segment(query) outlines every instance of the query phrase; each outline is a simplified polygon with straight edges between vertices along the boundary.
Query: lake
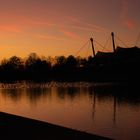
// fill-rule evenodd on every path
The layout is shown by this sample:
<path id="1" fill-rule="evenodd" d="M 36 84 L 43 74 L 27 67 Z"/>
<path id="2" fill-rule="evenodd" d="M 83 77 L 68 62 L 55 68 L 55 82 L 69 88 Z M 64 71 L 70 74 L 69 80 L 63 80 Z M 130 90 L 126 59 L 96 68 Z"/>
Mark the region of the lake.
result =
<path id="1" fill-rule="evenodd" d="M 24 82 L 10 83 L 0 83 L 0 111 L 11 113 L 27 117 L 44 121 L 63 126 L 95 134 L 112 138 L 118 140 L 140 140 L 140 91 L 139 87 L 123 85 L 108 83 L 109 84 L 104 83 L 100 84 L 96 83 L 78 82 L 68 83 L 55 82 L 41 83 L 36 83 L 28 82 L 22 81 Z"/>

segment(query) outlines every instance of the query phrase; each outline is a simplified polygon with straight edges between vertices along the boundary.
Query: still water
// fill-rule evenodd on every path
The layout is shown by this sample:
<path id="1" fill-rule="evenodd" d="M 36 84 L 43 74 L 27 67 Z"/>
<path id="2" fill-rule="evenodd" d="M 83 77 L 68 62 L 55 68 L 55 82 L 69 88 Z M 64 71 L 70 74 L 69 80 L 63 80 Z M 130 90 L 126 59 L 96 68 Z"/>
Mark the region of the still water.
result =
<path id="1" fill-rule="evenodd" d="M 21 83 L 16 83 L 8 84 L 0 83 L 0 111 L 11 113 L 36 119 L 71 128 L 84 131 L 95 134 L 108 137 L 119 140 L 140 140 L 140 89 L 135 87 L 113 84 L 100 84 L 80 82 L 76 83 L 62 83 L 54 82 L 37 84 L 39 83 L 31 83 L 23 82 Z"/>

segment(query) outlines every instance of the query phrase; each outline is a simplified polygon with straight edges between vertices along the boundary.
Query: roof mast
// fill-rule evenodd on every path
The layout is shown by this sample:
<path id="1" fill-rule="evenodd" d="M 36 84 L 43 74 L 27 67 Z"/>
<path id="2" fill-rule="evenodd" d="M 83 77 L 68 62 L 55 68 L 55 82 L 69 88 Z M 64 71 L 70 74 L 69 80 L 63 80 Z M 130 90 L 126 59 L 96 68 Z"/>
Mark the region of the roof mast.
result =
<path id="1" fill-rule="evenodd" d="M 111 32 L 112 39 L 113 47 L 113 51 L 115 52 L 116 51 L 115 42 L 114 36 L 114 32 Z"/>
<path id="2" fill-rule="evenodd" d="M 95 57 L 95 51 L 93 42 L 93 38 L 90 38 L 91 43 L 92 45 L 93 57 Z"/>

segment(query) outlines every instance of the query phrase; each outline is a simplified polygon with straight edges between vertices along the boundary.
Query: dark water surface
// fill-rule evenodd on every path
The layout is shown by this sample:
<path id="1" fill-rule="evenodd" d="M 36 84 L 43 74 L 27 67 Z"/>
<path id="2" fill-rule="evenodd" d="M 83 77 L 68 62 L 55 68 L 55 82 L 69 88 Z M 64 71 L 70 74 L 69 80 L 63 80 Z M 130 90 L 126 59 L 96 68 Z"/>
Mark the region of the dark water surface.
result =
<path id="1" fill-rule="evenodd" d="M 74 83 L 59 83 L 55 82 L 45 83 L 37 84 L 39 83 L 31 83 L 24 82 L 20 83 L 6 84 L 0 83 L 0 111 L 11 113 L 36 119 L 46 121 L 51 123 L 92 133 L 103 136 L 105 136 L 119 140 L 140 140 L 140 91 L 139 87 L 114 84 L 99 84 L 82 82 Z"/>

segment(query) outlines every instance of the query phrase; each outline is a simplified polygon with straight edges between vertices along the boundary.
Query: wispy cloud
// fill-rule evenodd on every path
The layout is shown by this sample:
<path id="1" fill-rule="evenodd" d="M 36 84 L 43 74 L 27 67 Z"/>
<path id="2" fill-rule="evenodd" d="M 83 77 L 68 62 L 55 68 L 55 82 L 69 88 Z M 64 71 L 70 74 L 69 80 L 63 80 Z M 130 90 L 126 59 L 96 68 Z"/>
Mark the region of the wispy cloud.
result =
<path id="1" fill-rule="evenodd" d="M 39 39 L 52 40 L 64 40 L 60 37 L 59 37 L 47 34 L 36 34 L 35 37 Z"/>
<path id="2" fill-rule="evenodd" d="M 129 5 L 128 4 L 128 0 L 121 0 L 122 7 L 121 16 L 123 18 L 128 16 Z"/>
<path id="3" fill-rule="evenodd" d="M 44 20 L 32 20 L 28 21 L 33 25 L 36 26 L 40 26 L 53 27 L 58 27 L 58 24 L 54 23 L 53 21 L 47 20 L 48 21 Z"/>
<path id="4" fill-rule="evenodd" d="M 80 30 L 94 31 L 99 32 L 106 32 L 109 30 L 105 28 L 104 27 L 95 25 L 96 24 L 88 23 L 82 20 L 78 20 L 78 19 L 73 17 L 69 17 L 68 20 L 72 23 L 72 27 L 75 28 L 79 29 Z"/>
<path id="5" fill-rule="evenodd" d="M 21 33 L 21 29 L 15 25 L 9 25 L 11 24 L 7 25 L 4 25 L 0 24 L 0 29 L 1 31 L 10 32 L 17 33 Z"/>
<path id="6" fill-rule="evenodd" d="M 80 39 L 81 37 L 77 34 L 71 31 L 66 30 L 62 29 L 61 28 L 61 32 L 67 37 L 75 39 Z"/>
<path id="7" fill-rule="evenodd" d="M 136 25 L 134 20 L 131 18 L 130 19 L 129 12 L 129 1 L 127 0 L 121 0 L 122 6 L 121 17 L 121 21 L 123 25 L 129 29 L 134 29 Z"/>
<path id="8" fill-rule="evenodd" d="M 52 39 L 59 40 L 66 38 L 79 39 L 81 38 L 79 34 L 71 29 L 75 28 L 73 27 L 68 24 L 64 22 L 59 21 L 58 20 L 57 25 L 55 21 L 45 20 L 35 20 L 30 22 L 32 23 L 34 27 L 38 27 L 39 25 L 41 28 L 45 28 L 44 27 L 49 30 L 51 30 L 51 32 L 55 32 L 55 34 L 46 33 L 45 35 L 39 35 L 40 38 Z"/>
<path id="9" fill-rule="evenodd" d="M 134 29 L 136 24 L 135 23 L 133 20 L 129 19 L 128 19 L 124 21 L 124 25 L 129 29 Z"/>

